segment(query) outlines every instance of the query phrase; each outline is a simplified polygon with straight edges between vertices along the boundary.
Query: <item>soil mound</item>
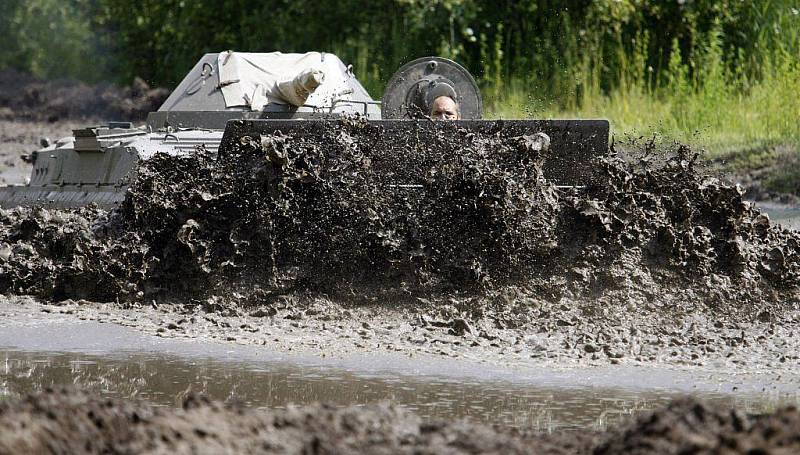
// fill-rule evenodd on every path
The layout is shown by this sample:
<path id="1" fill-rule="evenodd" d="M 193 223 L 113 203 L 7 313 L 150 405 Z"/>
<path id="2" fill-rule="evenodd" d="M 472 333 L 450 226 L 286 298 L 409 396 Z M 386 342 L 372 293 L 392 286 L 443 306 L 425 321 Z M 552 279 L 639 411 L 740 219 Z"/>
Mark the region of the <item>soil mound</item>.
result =
<path id="1" fill-rule="evenodd" d="M 769 415 L 747 416 L 735 410 L 713 408 L 693 400 L 679 401 L 641 417 L 635 422 L 604 434 L 564 432 L 548 435 L 487 426 L 466 421 L 444 422 L 423 422 L 418 416 L 390 405 L 378 404 L 340 408 L 324 405 L 292 407 L 286 410 L 256 411 L 233 404 L 216 403 L 191 394 L 185 398 L 180 409 L 158 407 L 142 402 L 97 397 L 70 390 L 46 390 L 18 400 L 0 401 L 0 453 L 429 453 L 474 454 L 491 453 L 594 454 L 617 453 L 795 453 L 800 449 L 800 413 L 794 408 L 781 409 Z"/>
<path id="2" fill-rule="evenodd" d="M 463 422 L 423 423 L 419 417 L 391 405 L 379 404 L 341 408 L 324 405 L 315 405 L 263 412 L 247 409 L 237 405 L 209 401 L 191 394 L 183 400 L 181 409 L 173 410 L 140 402 L 100 398 L 71 390 L 46 390 L 13 402 L 0 402 L 0 453 L 318 453 L 530 453 L 531 443 L 516 431 L 499 429 Z M 573 453 L 578 443 L 543 445 L 547 453 Z"/>
<path id="3" fill-rule="evenodd" d="M 711 407 L 692 399 L 684 399 L 670 404 L 666 407 L 643 416 L 626 428 L 616 430 L 594 449 L 593 453 L 598 455 L 623 453 L 630 454 L 675 453 L 796 453 L 800 448 L 800 412 L 794 407 L 781 409 L 769 415 L 749 416 L 735 409 L 722 409 Z"/>
<path id="4" fill-rule="evenodd" d="M 157 110 L 170 93 L 165 88 L 150 88 L 144 80 L 136 77 L 131 86 L 123 87 L 104 83 L 91 86 L 81 82 L 67 79 L 48 81 L 41 81 L 27 74 L 14 70 L 7 69 L 0 71 L 0 119 L 17 120 L 32 120 L 53 122 L 69 119 L 97 119 L 117 121 L 139 121 L 145 119 L 147 113 Z"/>
<path id="5" fill-rule="evenodd" d="M 479 135 L 456 128 L 431 137 L 424 147 L 385 142 L 380 126 L 357 122 L 327 129 L 322 137 L 309 138 L 300 132 L 252 138 L 217 157 L 202 149 L 187 157 L 158 155 L 142 165 L 122 207 L 109 215 L 92 209 L 69 212 L 23 209 L 0 212 L 0 292 L 31 293 L 47 299 L 138 300 L 154 296 L 203 299 L 239 288 L 240 303 L 259 302 L 277 294 L 298 291 L 347 295 L 443 296 L 468 292 L 485 296 L 514 285 L 522 295 L 553 302 L 605 298 L 627 306 L 632 298 L 650 300 L 684 289 L 679 297 L 724 313 L 766 319 L 797 302 L 800 262 L 798 233 L 777 227 L 742 198 L 741 190 L 701 173 L 696 166 L 697 155 L 684 146 L 663 155 L 645 147 L 633 161 L 611 153 L 598 159 L 595 183 L 585 190 L 557 191 L 542 175 L 544 155 L 532 148 L 530 138 L 493 134 Z M 522 320 L 532 317 L 523 311 L 513 317 Z"/>

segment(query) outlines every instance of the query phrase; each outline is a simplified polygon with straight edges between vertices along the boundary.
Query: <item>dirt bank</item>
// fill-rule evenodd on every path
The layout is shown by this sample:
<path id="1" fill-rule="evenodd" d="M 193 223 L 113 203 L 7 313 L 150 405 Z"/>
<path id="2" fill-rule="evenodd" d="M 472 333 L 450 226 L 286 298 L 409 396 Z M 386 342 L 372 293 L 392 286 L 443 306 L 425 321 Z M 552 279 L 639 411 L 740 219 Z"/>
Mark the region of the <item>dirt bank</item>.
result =
<path id="1" fill-rule="evenodd" d="M 800 205 L 800 154 L 796 145 L 784 144 L 775 146 L 766 146 L 729 153 L 718 159 L 714 163 L 718 170 L 726 174 L 730 180 L 740 183 L 745 190 L 745 196 L 749 199 L 757 201 L 766 201 L 785 204 Z"/>
<path id="2" fill-rule="evenodd" d="M 415 415 L 391 405 L 377 404 L 360 407 L 336 408 L 324 405 L 293 407 L 286 410 L 256 411 L 235 404 L 212 402 L 191 394 L 184 398 L 180 410 L 156 407 L 143 402 L 100 398 L 69 390 L 46 390 L 35 395 L 0 403 L 0 453 L 377 453 L 541 453 L 546 454 L 667 453 L 796 453 L 800 448 L 800 413 L 794 408 L 781 409 L 769 415 L 749 416 L 734 410 L 715 408 L 693 400 L 677 401 L 666 407 L 640 416 L 633 422 L 605 433 L 570 432 L 548 435 L 486 426 L 466 421 L 444 422 L 424 422 Z"/>
<path id="3" fill-rule="evenodd" d="M 169 94 L 168 90 L 161 88 L 151 89 L 144 80 L 136 78 L 130 86 L 123 87 L 111 84 L 99 84 L 91 86 L 81 82 L 67 79 L 48 81 L 39 80 L 27 74 L 7 69 L 0 71 L 0 120 L 32 121 L 45 121 L 50 123 L 74 119 L 97 119 L 119 121 L 142 121 L 149 112 L 157 110 Z"/>

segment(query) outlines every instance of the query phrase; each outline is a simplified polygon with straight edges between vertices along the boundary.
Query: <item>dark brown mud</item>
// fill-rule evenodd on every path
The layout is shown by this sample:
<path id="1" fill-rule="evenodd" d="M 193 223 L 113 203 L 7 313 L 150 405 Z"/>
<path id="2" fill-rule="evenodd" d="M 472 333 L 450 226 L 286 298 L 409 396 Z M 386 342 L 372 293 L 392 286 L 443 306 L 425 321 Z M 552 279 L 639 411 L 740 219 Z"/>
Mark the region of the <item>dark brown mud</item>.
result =
<path id="1" fill-rule="evenodd" d="M 771 414 L 752 416 L 733 410 L 717 408 L 690 399 L 677 401 L 664 408 L 645 414 L 628 424 L 605 433 L 565 432 L 551 435 L 487 426 L 466 421 L 424 423 L 418 416 L 391 405 L 380 404 L 342 408 L 320 405 L 290 408 L 286 410 L 256 411 L 231 403 L 213 402 L 192 394 L 185 397 L 180 409 L 156 407 L 144 402 L 94 397 L 78 391 L 49 389 L 35 395 L 0 403 L 0 453 L 351 453 L 541 453 L 546 454 L 667 453 L 796 453 L 800 448 L 800 413 L 794 408 L 781 409 Z"/>
<path id="2" fill-rule="evenodd" d="M 742 198 L 741 190 L 695 170 L 696 153 L 680 146 L 664 157 L 645 149 L 634 163 L 612 154 L 597 159 L 599 181 L 585 190 L 558 191 L 542 176 L 540 152 L 533 151 L 522 137 L 482 136 L 458 129 L 437 136 L 425 147 L 383 146 L 381 128 L 355 123 L 344 128 L 329 128 L 322 137 L 276 135 L 259 138 L 217 158 L 202 150 L 187 158 L 158 155 L 143 165 L 122 207 L 110 215 L 91 208 L 70 212 L 20 208 L 3 212 L 0 237 L 3 247 L 0 292 L 26 292 L 47 299 L 83 298 L 105 301 L 171 296 L 205 298 L 237 285 L 256 301 L 286 291 L 363 294 L 388 289 L 398 295 L 474 291 L 481 295 L 513 284 L 546 299 L 600 297 L 622 286 L 654 296 L 662 289 L 685 288 L 724 312 L 756 311 L 767 319 L 774 303 L 796 303 L 800 270 L 797 233 L 775 226 Z"/>
<path id="3" fill-rule="evenodd" d="M 142 121 L 149 112 L 157 110 L 170 93 L 167 89 L 149 87 L 146 82 L 138 78 L 129 86 L 123 87 L 111 84 L 88 85 L 82 82 L 67 79 L 48 81 L 39 80 L 27 74 L 8 69 L 0 71 L 0 120 L 30 120 L 54 122 L 72 119 L 102 119 L 106 121 Z"/>

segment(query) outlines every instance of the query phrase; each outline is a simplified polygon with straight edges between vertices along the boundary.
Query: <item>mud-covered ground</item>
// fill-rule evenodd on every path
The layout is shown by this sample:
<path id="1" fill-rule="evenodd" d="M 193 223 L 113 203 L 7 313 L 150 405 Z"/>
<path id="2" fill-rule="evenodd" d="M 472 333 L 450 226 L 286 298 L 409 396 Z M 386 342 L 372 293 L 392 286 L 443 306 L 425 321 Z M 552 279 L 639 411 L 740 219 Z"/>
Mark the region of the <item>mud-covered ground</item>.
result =
<path id="1" fill-rule="evenodd" d="M 669 366 L 700 371 L 715 376 L 753 372 L 773 374 L 775 380 L 796 375 L 798 342 L 797 321 L 791 325 L 758 323 L 750 324 L 724 323 L 698 318 L 701 324 L 682 321 L 665 329 L 667 322 L 636 315 L 629 317 L 621 330 L 608 321 L 585 321 L 567 329 L 538 329 L 500 328 L 484 323 L 470 324 L 473 333 L 455 334 L 453 320 L 432 318 L 425 309 L 395 311 L 379 305 L 371 307 L 342 307 L 340 303 L 320 300 L 303 311 L 291 307 L 279 308 L 273 317 L 270 310 L 220 310 L 153 304 L 122 309 L 114 304 L 104 304 L 82 301 L 66 301 L 55 304 L 42 304 L 30 298 L 0 297 L 5 311 L 26 315 L 29 311 L 71 315 L 82 319 L 119 324 L 158 336 L 263 346 L 273 352 L 292 352 L 333 358 L 383 352 L 402 353 L 412 359 L 434 355 L 476 361 L 491 367 L 506 368 L 540 366 L 548 368 L 570 368 L 614 364 L 653 366 Z M 616 339 L 597 342 L 599 330 L 624 332 L 634 328 L 639 337 L 618 335 Z M 694 333 L 688 340 L 680 338 L 688 330 Z"/>
<path id="2" fill-rule="evenodd" d="M 555 454 L 670 453 L 796 453 L 800 448 L 800 413 L 794 408 L 781 409 L 766 415 L 745 415 L 735 410 L 716 408 L 689 399 L 674 402 L 668 406 L 642 415 L 622 427 L 606 432 L 570 432 L 552 435 L 486 426 L 466 421 L 424 423 L 418 416 L 388 404 L 340 408 L 316 405 L 269 411 L 250 410 L 234 403 L 212 402 L 191 394 L 184 399 L 182 407 L 176 410 L 149 405 L 145 402 L 93 397 L 78 391 L 58 389 L 0 403 L 0 453 L 416 453 L 532 453 Z"/>

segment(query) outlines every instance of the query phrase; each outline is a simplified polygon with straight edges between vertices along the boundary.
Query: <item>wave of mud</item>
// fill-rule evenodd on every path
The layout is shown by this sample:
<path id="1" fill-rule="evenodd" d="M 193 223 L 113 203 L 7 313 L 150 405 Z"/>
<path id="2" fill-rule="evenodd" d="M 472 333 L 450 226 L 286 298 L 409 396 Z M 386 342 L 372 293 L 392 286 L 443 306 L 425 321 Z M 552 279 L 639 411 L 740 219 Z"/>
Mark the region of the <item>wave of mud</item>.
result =
<path id="1" fill-rule="evenodd" d="M 626 312 L 633 302 L 661 302 L 654 311 L 705 309 L 749 320 L 772 320 L 797 303 L 800 263 L 797 233 L 779 228 L 744 199 L 740 189 L 703 174 L 696 165 L 697 155 L 682 145 L 665 154 L 644 146 L 634 159 L 613 152 L 597 158 L 594 182 L 586 189 L 558 190 L 543 177 L 542 165 L 547 155 L 537 151 L 532 137 L 473 133 L 454 126 L 431 137 L 424 147 L 388 140 L 380 127 L 354 121 L 342 127 L 331 126 L 315 137 L 297 133 L 253 137 L 217 156 L 201 149 L 187 157 L 158 155 L 141 166 L 122 207 L 110 214 L 91 208 L 74 211 L 17 208 L 0 212 L 0 293 L 31 294 L 50 300 L 140 301 L 153 298 L 206 299 L 217 294 L 241 305 L 268 303 L 280 295 L 330 295 L 352 300 L 393 299 L 453 303 L 476 319 L 491 311 L 510 325 L 546 317 L 549 311 L 530 302 L 601 302 L 587 313 Z"/>
<path id="2" fill-rule="evenodd" d="M 70 390 L 46 390 L 20 399 L 0 402 L 0 453 L 378 453 L 540 453 L 545 454 L 670 453 L 796 453 L 800 448 L 800 413 L 794 408 L 785 408 L 768 415 L 748 416 L 734 410 L 716 408 L 688 399 L 674 402 L 668 406 L 643 415 L 634 422 L 606 432 L 563 432 L 550 435 L 488 426 L 466 421 L 424 423 L 417 415 L 390 405 L 378 404 L 340 408 L 323 405 L 292 407 L 286 410 L 257 411 L 234 404 L 225 404 L 190 395 L 185 398 L 180 409 L 156 407 L 144 402 L 97 397 Z"/>

